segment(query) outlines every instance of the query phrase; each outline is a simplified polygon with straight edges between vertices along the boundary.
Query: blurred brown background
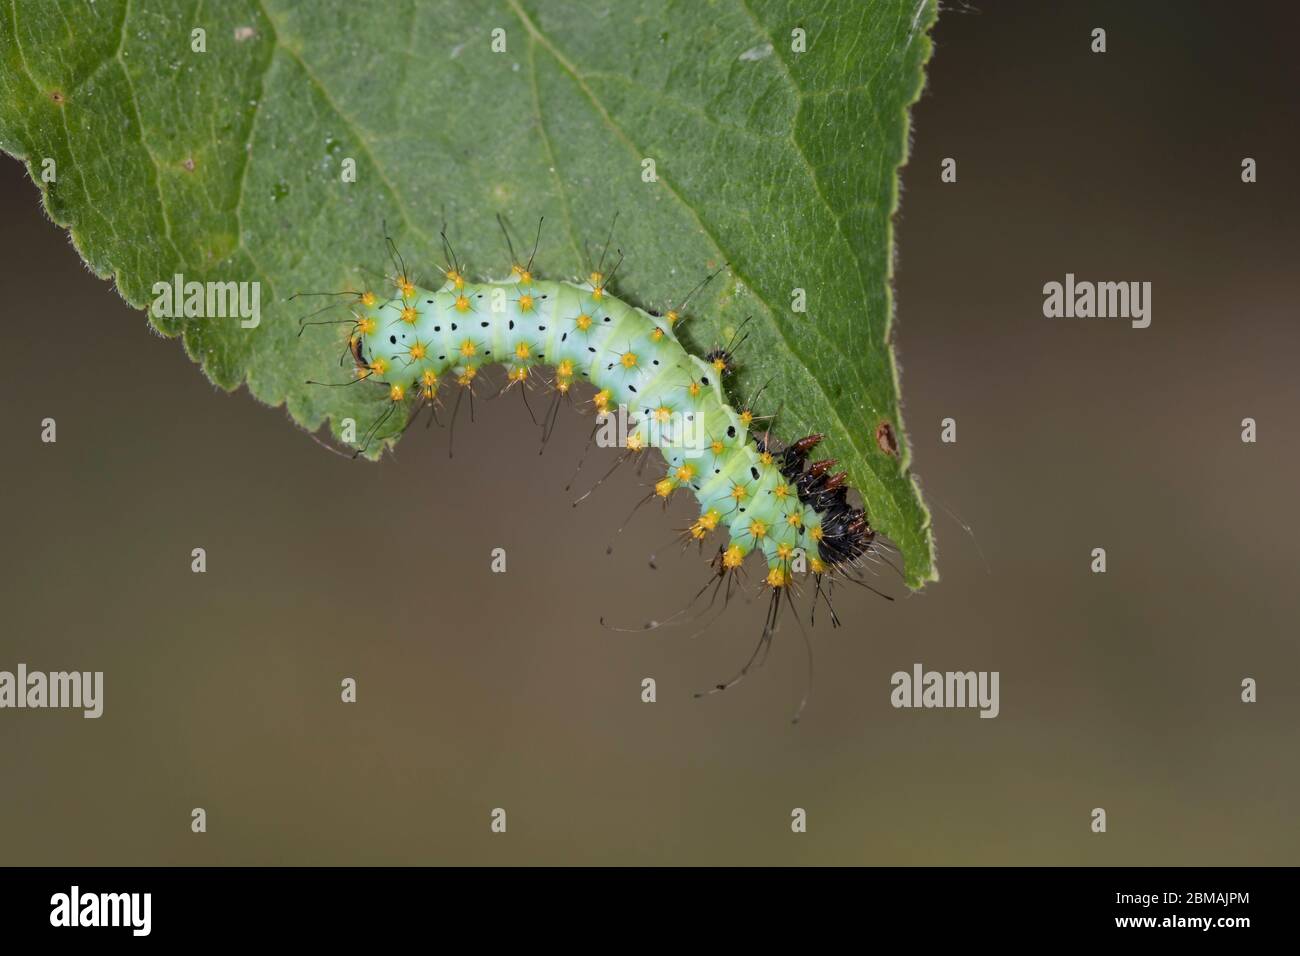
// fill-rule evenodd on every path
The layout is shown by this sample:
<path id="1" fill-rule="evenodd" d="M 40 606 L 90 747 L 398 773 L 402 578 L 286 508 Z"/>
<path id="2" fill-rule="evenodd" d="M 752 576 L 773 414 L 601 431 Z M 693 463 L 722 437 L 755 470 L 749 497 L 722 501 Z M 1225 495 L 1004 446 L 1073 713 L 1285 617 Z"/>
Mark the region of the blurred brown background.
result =
<path id="1" fill-rule="evenodd" d="M 0 161 L 6 372 L 1 378 L 6 530 L 0 550 L 0 668 L 104 670 L 106 714 L 96 722 L 69 711 L 0 711 L 0 864 L 690 863 L 1300 863 L 1295 522 L 1297 377 L 1295 15 L 1288 4 L 995 2 L 943 11 L 898 219 L 897 332 L 915 464 L 936 515 L 942 582 L 892 605 L 861 591 L 838 593 L 845 628 L 814 630 L 816 690 L 801 725 L 788 723 L 804 685 L 804 657 L 796 629 L 785 627 L 764 670 L 724 696 L 691 697 L 741 664 L 760 631 L 762 606 L 740 602 L 701 637 L 686 628 L 641 635 L 604 631 L 599 615 L 630 622 L 673 611 L 705 578 L 702 560 L 664 548 L 654 572 L 645 561 L 686 517 L 640 512 L 609 559 L 604 546 L 642 488 L 623 470 L 575 512 L 563 491 L 590 426 L 566 412 L 544 457 L 518 400 L 483 403 L 449 463 L 445 431 L 413 431 L 396 457 L 376 466 L 340 460 L 246 394 L 223 395 L 83 267 L 63 234 L 46 222 L 19 163 Z M 1000 670 L 1002 715 L 891 709 L 889 674 L 919 661 L 931 668 Z M 1042 284 L 1065 276 L 1153 282 L 1153 325 L 1042 318 Z M 1109 53 L 1089 53 L 1091 27 L 1108 28 Z M 1110 573 L 1089 574 L 1089 551 L 1106 547 Z M 358 678 L 359 703 L 339 703 L 342 677 Z M 508 835 L 489 834 L 490 810 L 508 810 Z M 1259 680 L 1259 703 L 1238 701 L 1243 676 Z M 1089 811 L 1106 807 L 1110 832 L 1090 834 Z M 1241 157 L 1258 159 L 1259 183 L 1240 183 Z M 790 834 L 793 806 L 809 810 L 809 833 Z M 958 159 L 958 183 L 939 183 L 940 159 Z M 1259 443 L 1238 440 L 1243 416 L 1258 419 Z M 641 677 L 657 679 L 659 703 L 640 703 Z M 43 417 L 58 419 L 58 444 L 39 443 Z M 207 548 L 209 573 L 191 574 L 190 550 Z M 489 572 L 491 548 L 507 548 L 508 573 Z M 189 832 L 194 806 L 207 808 L 209 833 Z M 957 419 L 958 443 L 939 442 L 940 420 Z M 395 539 L 373 533 L 379 516 L 407 531 Z M 605 451 L 587 466 L 588 483 L 613 460 Z"/>

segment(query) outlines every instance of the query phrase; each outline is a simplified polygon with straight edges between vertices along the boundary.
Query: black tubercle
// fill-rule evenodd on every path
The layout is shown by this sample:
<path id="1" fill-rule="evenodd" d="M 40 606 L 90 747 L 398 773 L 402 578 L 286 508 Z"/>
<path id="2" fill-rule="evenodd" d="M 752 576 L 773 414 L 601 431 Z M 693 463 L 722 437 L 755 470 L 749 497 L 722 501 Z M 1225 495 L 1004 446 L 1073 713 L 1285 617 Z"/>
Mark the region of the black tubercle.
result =
<path id="1" fill-rule="evenodd" d="M 810 452 L 822 441 L 823 436 L 814 434 L 798 440 L 774 455 L 784 478 L 792 483 L 800 500 L 818 513 L 821 518 L 822 537 L 818 545 L 822 558 L 831 569 L 852 565 L 869 550 L 876 534 L 870 525 L 865 511 L 848 503 L 846 473 L 830 474 L 835 461 L 827 459 L 808 464 Z M 765 439 L 761 444 L 760 451 L 769 450 Z"/>

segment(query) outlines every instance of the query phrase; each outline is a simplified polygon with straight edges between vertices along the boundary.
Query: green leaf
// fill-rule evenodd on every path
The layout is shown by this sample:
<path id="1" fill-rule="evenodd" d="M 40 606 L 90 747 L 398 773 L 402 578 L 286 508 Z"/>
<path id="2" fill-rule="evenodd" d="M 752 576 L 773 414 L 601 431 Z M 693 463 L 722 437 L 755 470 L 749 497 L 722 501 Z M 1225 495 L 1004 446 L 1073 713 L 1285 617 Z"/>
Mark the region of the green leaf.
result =
<path id="1" fill-rule="evenodd" d="M 347 379 L 338 362 L 346 331 L 321 325 L 297 336 L 304 300 L 286 301 L 291 292 L 356 289 L 388 269 L 380 225 L 385 221 L 417 278 L 436 283 L 442 221 L 471 273 L 500 275 L 508 264 L 494 214 L 502 213 L 529 246 L 536 222 L 545 215 L 537 271 L 556 278 L 586 273 L 588 245 L 600 249 L 616 211 L 615 245 L 627 255 L 614 284 L 618 295 L 645 308 L 666 310 L 719 264 L 730 267 L 692 303 L 684 337 L 697 352 L 725 342 L 748 315 L 737 399 L 762 391 L 759 411 L 781 409 L 775 432 L 786 439 L 817 431 L 861 492 L 873 523 L 900 548 L 910 586 L 934 579 L 929 517 L 909 472 L 890 337 L 891 220 L 907 143 L 907 108 L 920 93 L 935 0 L 750 0 L 599 2 L 560 0 L 319 0 L 310 4 L 277 0 L 12 0 L 0 13 L 0 147 L 25 160 L 54 221 L 68 227 L 84 259 L 134 306 L 148 307 L 158 280 L 259 281 L 262 291 L 261 325 L 243 329 L 238 319 L 150 319 L 166 335 L 183 335 L 186 351 L 224 389 L 243 385 L 311 430 L 352 417 L 363 431 L 383 405 L 380 389 L 311 387 L 307 379 Z M 806 313 L 791 310 L 796 288 L 807 295 Z M 893 431 L 898 453 L 877 433 L 883 422 Z M 357 181 L 344 183 L 341 170 L 354 160 Z M 505 52 L 491 49 L 497 29 L 504 30 Z M 796 28 L 806 33 L 806 51 L 794 50 Z M 194 51 L 194 30 L 202 28 L 205 52 Z M 653 160 L 657 181 L 645 182 L 646 159 Z"/>

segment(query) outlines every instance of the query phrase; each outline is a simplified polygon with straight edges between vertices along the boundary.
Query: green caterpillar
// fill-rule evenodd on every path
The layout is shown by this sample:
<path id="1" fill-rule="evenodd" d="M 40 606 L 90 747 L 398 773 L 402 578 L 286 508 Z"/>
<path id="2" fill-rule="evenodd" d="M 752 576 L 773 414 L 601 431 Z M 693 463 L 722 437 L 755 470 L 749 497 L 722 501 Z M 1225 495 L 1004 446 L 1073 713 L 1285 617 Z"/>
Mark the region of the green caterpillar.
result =
<path id="1" fill-rule="evenodd" d="M 445 270 L 446 281 L 436 292 L 417 287 L 403 273 L 395 277 L 396 295 L 384 301 L 372 291 L 359 295 L 349 342 L 359 376 L 386 384 L 395 407 L 417 400 L 433 401 L 444 381 L 469 389 L 484 366 L 504 365 L 510 384 L 524 383 L 535 366 L 552 367 L 554 388 L 565 394 L 581 380 L 595 387 L 594 406 L 604 416 L 626 409 L 628 450 L 659 447 L 668 468 L 653 490 L 663 499 L 684 488 L 698 499 L 700 511 L 687 533 L 698 541 L 722 527 L 730 537 L 719 553 L 719 576 L 739 568 L 751 552 L 761 552 L 767 565 L 766 584 L 776 590 L 791 584 L 794 573 L 821 574 L 846 567 L 867 552 L 875 536 L 863 511 L 848 505 L 844 474 L 829 475 L 830 460 L 807 465 L 808 454 L 822 436 L 813 435 L 775 452 L 766 437 L 751 431 L 753 415 L 730 407 L 721 381 L 732 360 L 726 350 L 714 350 L 705 360 L 688 353 L 672 331 L 679 313 L 656 316 L 622 301 L 606 289 L 607 277 L 595 271 L 582 283 L 536 279 L 528 266 L 515 265 L 506 281 L 470 283 L 456 267 Z"/>

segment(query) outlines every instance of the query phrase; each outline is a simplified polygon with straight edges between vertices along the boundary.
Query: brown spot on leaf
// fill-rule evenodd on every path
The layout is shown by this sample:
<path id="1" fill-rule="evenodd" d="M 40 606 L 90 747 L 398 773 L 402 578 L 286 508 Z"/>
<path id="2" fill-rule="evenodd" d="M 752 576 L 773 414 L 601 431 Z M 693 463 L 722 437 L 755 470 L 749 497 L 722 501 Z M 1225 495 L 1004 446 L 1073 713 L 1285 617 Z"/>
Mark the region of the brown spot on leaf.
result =
<path id="1" fill-rule="evenodd" d="M 875 434 L 876 441 L 882 452 L 894 457 L 898 456 L 898 445 L 892 427 L 888 421 L 882 420 L 877 427 Z"/>
<path id="2" fill-rule="evenodd" d="M 58 105 L 62 105 L 65 101 L 65 96 L 60 90 L 55 90 L 50 93 L 52 101 Z"/>
<path id="3" fill-rule="evenodd" d="M 192 172 L 195 170 L 196 166 L 194 159 L 191 157 L 187 157 L 182 164 L 187 171 Z"/>

